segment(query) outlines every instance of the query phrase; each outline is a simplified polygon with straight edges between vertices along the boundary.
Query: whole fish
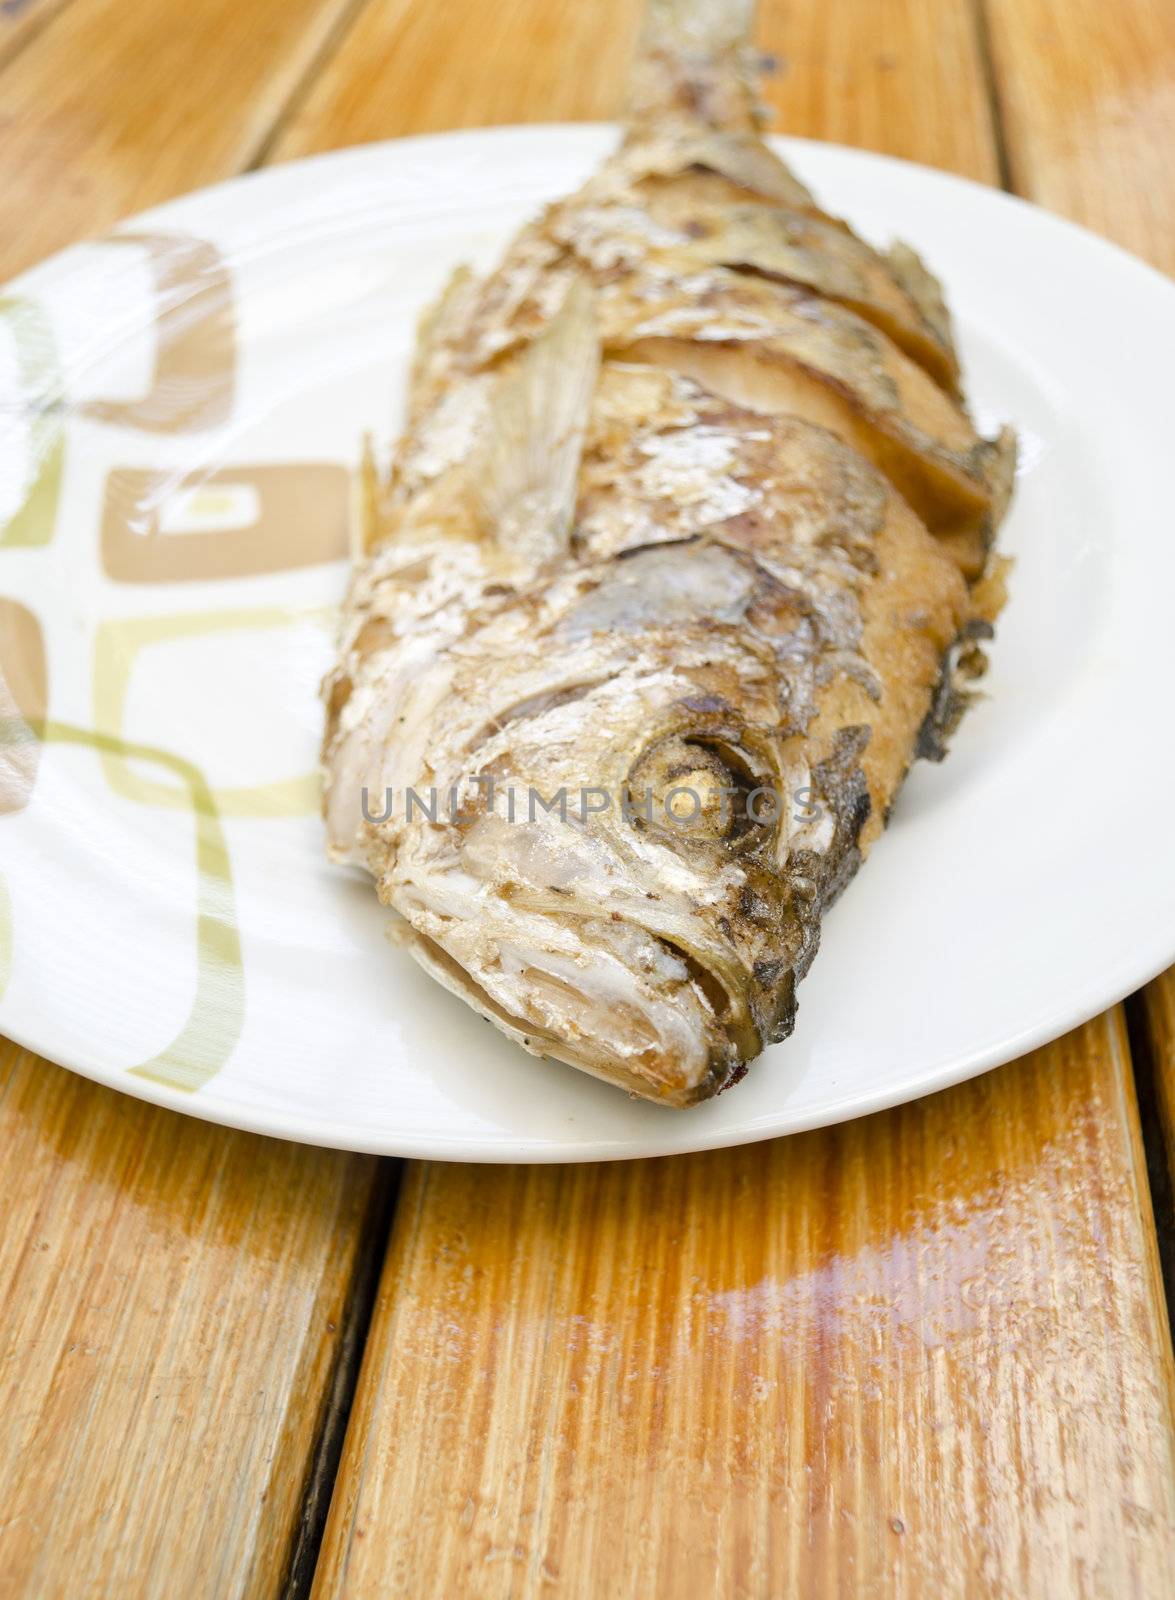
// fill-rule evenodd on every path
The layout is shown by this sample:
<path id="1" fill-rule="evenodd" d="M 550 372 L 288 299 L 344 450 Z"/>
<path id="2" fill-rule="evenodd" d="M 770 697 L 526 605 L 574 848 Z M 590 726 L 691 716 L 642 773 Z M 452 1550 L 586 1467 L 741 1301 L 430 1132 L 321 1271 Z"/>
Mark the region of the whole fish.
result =
<path id="1" fill-rule="evenodd" d="M 879 833 L 914 756 L 938 755 L 964 703 L 999 585 L 991 545 L 1012 485 L 1014 438 L 980 439 L 961 399 L 958 361 L 938 284 L 905 245 L 880 255 L 819 204 L 760 137 L 746 0 L 653 0 L 634 76 L 630 117 L 619 149 L 581 190 L 524 228 L 486 279 L 461 270 L 421 325 L 406 432 L 385 475 L 367 453 L 360 478 L 357 554 L 337 666 L 326 682 L 325 809 L 331 855 L 367 867 L 410 952 L 438 980 L 534 1053 L 564 1061 L 662 1104 L 688 1106 L 733 1083 L 766 1043 L 786 1037 L 826 911 Z"/>

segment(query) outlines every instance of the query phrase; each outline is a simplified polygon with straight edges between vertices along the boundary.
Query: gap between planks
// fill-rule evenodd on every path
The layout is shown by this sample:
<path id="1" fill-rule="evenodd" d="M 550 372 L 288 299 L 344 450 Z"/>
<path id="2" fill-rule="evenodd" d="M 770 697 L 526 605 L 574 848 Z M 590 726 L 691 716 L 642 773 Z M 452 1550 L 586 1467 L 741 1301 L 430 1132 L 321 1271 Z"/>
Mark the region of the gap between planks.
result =
<path id="1" fill-rule="evenodd" d="M 369 1334 L 382 1272 L 390 1241 L 403 1167 L 399 1161 L 381 1161 L 362 1231 L 334 1369 L 326 1397 L 320 1431 L 309 1456 L 306 1482 L 296 1532 L 290 1552 L 289 1568 L 281 1588 L 283 1600 L 306 1600 L 312 1587 L 365 1345 Z"/>
<path id="2" fill-rule="evenodd" d="M 1149 1182 L 1155 1218 L 1157 1246 L 1165 1291 L 1169 1326 L 1175 1329 L 1175 969 L 1170 969 L 1126 1002 L 1126 1012 Z"/>

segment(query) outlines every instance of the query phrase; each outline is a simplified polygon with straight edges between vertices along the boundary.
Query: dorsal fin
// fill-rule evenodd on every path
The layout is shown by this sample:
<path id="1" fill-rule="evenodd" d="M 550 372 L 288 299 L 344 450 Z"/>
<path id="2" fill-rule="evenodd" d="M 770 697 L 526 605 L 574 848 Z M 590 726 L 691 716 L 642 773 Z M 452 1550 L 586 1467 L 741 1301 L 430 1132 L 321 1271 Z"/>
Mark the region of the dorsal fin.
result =
<path id="1" fill-rule="evenodd" d="M 486 519 L 505 555 L 535 567 L 565 552 L 575 511 L 579 465 L 599 369 L 600 345 L 590 284 L 580 277 L 573 282 L 558 313 L 499 382 L 492 397 L 489 431 L 475 466 L 474 481 Z"/>
<path id="2" fill-rule="evenodd" d="M 360 463 L 352 477 L 348 533 L 349 553 L 352 564 L 357 565 L 363 561 L 381 539 L 379 510 L 380 487 L 371 432 L 365 432 L 363 436 Z"/>

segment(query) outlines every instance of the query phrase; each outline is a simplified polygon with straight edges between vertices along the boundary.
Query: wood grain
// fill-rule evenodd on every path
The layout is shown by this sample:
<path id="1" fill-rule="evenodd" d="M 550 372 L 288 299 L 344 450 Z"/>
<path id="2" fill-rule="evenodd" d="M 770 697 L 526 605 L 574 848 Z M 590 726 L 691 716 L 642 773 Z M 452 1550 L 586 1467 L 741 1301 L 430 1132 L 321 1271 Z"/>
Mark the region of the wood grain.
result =
<path id="1" fill-rule="evenodd" d="M 0 1240 L 0 1590 L 13 1597 L 256 1595 L 277 1593 L 291 1549 L 379 1170 L 376 1162 L 229 1132 L 115 1095 L 7 1045 L 0 1048 L 0 1186 L 5 1204 Z"/>
<path id="2" fill-rule="evenodd" d="M 461 127 L 525 121 L 592 119 L 618 115 L 642 7 L 613 0 L 586 6 L 579 0 L 501 0 L 491 8 L 470 0 L 447 0 L 444 6 L 420 4 L 418 0 L 387 0 L 366 8 L 281 135 L 274 153 L 281 157 L 401 135 Z"/>
<path id="3" fill-rule="evenodd" d="M 841 1128 L 733 1152 L 627 1165 L 562 1169 L 415 1167 L 402 1201 L 315 1593 L 350 1597 L 426 1593 L 469 1596 L 814 1595 L 1158 1595 L 1175 1559 L 1175 1474 L 1170 1353 L 1156 1276 L 1148 1196 L 1140 1183 L 1129 1058 L 1115 1012 L 1029 1059 L 943 1095 Z"/>
<path id="4" fill-rule="evenodd" d="M 353 9 L 355 0 L 216 0 L 151 0 L 151 4 L 126 4 L 124 0 L 74 0 L 11 60 L 0 81 L 0 282 L 78 237 L 103 231 L 127 214 L 241 170 L 264 144 L 282 110 Z"/>
<path id="5" fill-rule="evenodd" d="M 11 59 L 28 40 L 45 26 L 71 0 L 0 0 L 0 65 Z"/>
<path id="6" fill-rule="evenodd" d="M 1175 1556 L 1171 1353 L 1123 1021 L 1116 1011 L 1048 1049 L 973 1084 L 878 1118 L 756 1149 L 662 1162 L 577 1170 L 413 1168 L 399 1215 L 318 1572 L 319 1597 L 425 1592 L 470 1595 L 1116 1595 L 1160 1593 Z M 789 61 L 768 92 L 788 131 L 877 147 L 991 180 L 1000 172 L 981 13 L 970 5 L 884 3 L 866 8 L 803 1 L 766 7 L 759 41 Z M 446 7 L 443 66 L 422 89 L 374 13 L 367 13 L 278 142 L 283 154 L 412 129 L 506 117 L 615 114 L 620 86 L 591 73 L 536 109 L 526 79 L 540 46 L 495 38 L 496 81 L 484 84 L 475 7 Z M 593 9 L 603 39 L 618 8 Z"/>
<path id="7" fill-rule="evenodd" d="M 412 0 L 389 0 L 364 11 L 277 141 L 275 154 L 284 157 L 405 134 L 506 122 L 616 118 L 620 113 L 641 6 L 609 0 L 586 7 L 575 0 L 505 0 L 490 11 L 476 0 L 450 0 L 441 8 Z M 757 42 L 779 59 L 780 71 L 764 80 L 764 98 L 776 114 L 775 129 L 891 151 L 986 180 L 996 171 L 976 34 L 968 0 L 872 0 L 865 15 L 859 7 L 820 0 L 761 0 Z M 952 85 L 952 95 L 920 93 L 930 71 Z"/>
<path id="8" fill-rule="evenodd" d="M 760 0 L 761 24 L 757 34 L 764 48 L 780 57 L 785 71 L 766 84 L 765 98 L 777 112 L 774 130 L 877 150 L 986 181 L 996 181 L 998 173 L 990 107 L 972 4 L 965 0 L 872 0 L 868 6 L 829 0 Z"/>
<path id="9" fill-rule="evenodd" d="M 1012 176 L 1018 191 L 1106 235 L 1166 271 L 1175 271 L 1175 188 L 1171 181 L 1171 162 L 1175 141 L 1175 7 L 1165 0 L 986 0 L 996 84 L 1003 117 Z"/>

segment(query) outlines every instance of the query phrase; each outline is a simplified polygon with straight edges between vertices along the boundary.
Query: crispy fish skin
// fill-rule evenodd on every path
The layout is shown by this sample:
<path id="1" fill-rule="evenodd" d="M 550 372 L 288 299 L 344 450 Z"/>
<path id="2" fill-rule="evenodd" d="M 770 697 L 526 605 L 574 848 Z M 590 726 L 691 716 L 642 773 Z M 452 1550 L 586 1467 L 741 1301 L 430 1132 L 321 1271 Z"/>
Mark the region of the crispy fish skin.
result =
<path id="1" fill-rule="evenodd" d="M 410 951 L 436 978 L 525 1046 L 665 1105 L 691 1106 L 737 1079 L 764 1045 L 791 1031 L 797 986 L 816 952 L 821 919 L 881 829 L 908 767 L 956 714 L 951 672 L 977 611 L 967 580 L 980 575 L 1008 493 L 1013 444 L 979 439 L 958 395 L 958 365 L 938 290 L 912 252 L 881 257 L 829 216 L 760 139 L 739 6 L 712 0 L 656 0 L 635 80 L 633 119 L 619 152 L 581 192 L 524 229 L 484 283 L 460 273 L 422 325 L 405 433 L 386 479 L 368 459 L 361 475 L 359 545 L 337 666 L 326 682 L 325 807 L 331 855 L 367 866 Z M 433 814 L 406 804 L 407 790 L 447 797 Z M 363 794 L 394 797 L 382 821 L 370 821 Z"/>

